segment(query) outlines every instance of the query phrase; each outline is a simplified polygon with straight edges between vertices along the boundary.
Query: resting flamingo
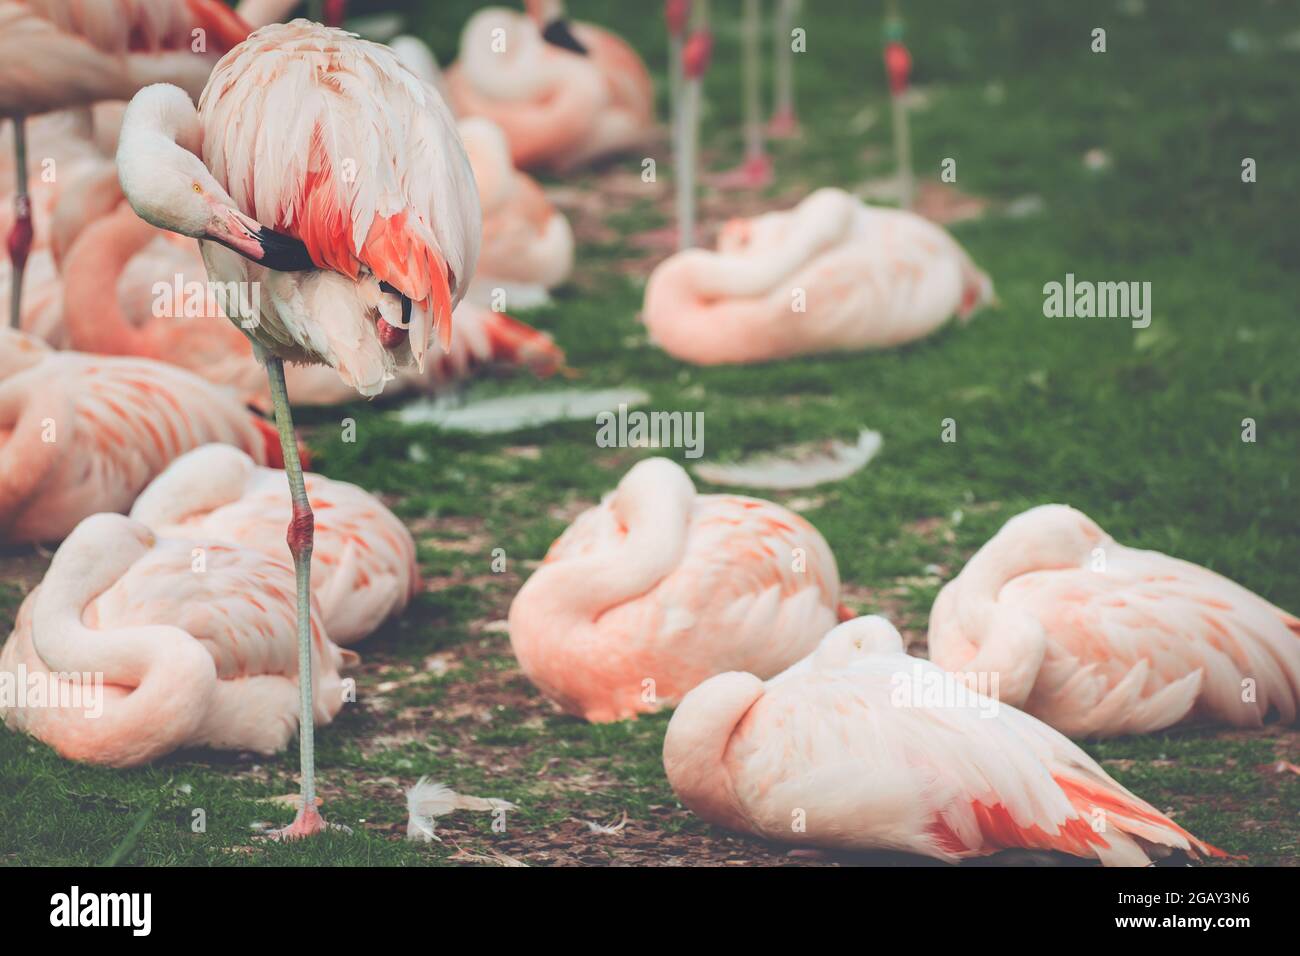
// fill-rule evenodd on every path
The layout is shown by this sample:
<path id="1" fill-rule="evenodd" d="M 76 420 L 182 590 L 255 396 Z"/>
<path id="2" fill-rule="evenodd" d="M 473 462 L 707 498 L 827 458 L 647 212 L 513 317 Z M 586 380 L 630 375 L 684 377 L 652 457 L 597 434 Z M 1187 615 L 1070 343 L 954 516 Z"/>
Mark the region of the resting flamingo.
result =
<path id="1" fill-rule="evenodd" d="M 377 499 L 357 486 L 309 473 L 303 476 L 313 511 L 317 516 L 312 559 L 312 588 L 327 632 L 335 643 L 347 646 L 364 638 L 406 607 L 420 585 L 414 540 L 403 524 Z M 283 532 L 290 515 L 287 476 L 283 470 L 260 467 L 250 456 L 231 446 L 212 444 L 180 456 L 140 494 L 129 515 L 162 537 L 217 541 L 252 549 L 283 561 L 291 560 Z"/>
<path id="2" fill-rule="evenodd" d="M 0 715 L 11 728 L 32 734 L 69 759 L 117 767 L 141 765 L 182 747 L 203 746 L 268 754 L 285 749 L 298 724 L 294 573 L 286 561 L 204 539 L 160 540 L 145 525 L 121 515 L 98 514 L 81 521 L 58 549 L 43 580 L 21 606 L 15 629 L 0 653 L 0 670 L 58 687 L 48 706 L 0 707 Z M 342 706 L 344 695 L 339 670 L 356 656 L 335 646 L 314 611 L 311 623 L 315 718 L 327 724 Z M 82 696 L 89 687 L 77 683 L 81 675 L 103 675 L 99 701 Z"/>
<path id="3" fill-rule="evenodd" d="M 840 189 L 820 189 L 792 210 L 729 222 L 719 234 L 718 251 L 686 250 L 659 264 L 648 281 L 642 315 L 653 341 L 679 359 L 703 365 L 758 362 L 805 354 L 895 346 L 932 333 L 955 314 L 964 320 L 994 297 L 991 281 L 943 229 L 912 213 L 866 205 Z"/>
<path id="4" fill-rule="evenodd" d="M 247 28 L 229 8 L 217 0 L 118 0 L 114 3 L 88 3 L 81 0 L 0 0 L 0 117 L 13 120 L 16 185 L 13 224 L 6 238 L 12 267 L 10 324 L 16 329 L 20 326 L 23 274 L 33 237 L 25 127 L 26 117 L 106 99 L 127 99 L 144 85 L 166 79 L 197 95 L 217 57 L 247 35 Z M 196 52 L 196 37 L 203 40 Z"/>
<path id="5" fill-rule="evenodd" d="M 548 291 L 566 281 L 573 269 L 574 241 L 568 219 L 549 202 L 535 179 L 513 169 L 508 144 L 501 128 L 488 119 L 471 117 L 461 121 L 458 127 L 472 165 L 483 212 L 483 230 L 479 266 L 470 296 L 482 305 L 489 305 L 498 288 L 504 293 L 504 302 L 511 308 L 532 308 L 549 302 Z"/>
<path id="6" fill-rule="evenodd" d="M 218 441 L 239 447 L 260 464 L 280 464 L 280 452 L 274 428 L 246 410 L 235 395 L 181 369 L 154 361 L 51 351 L 35 338 L 6 329 L 0 336 L 0 541 L 49 541 L 63 538 L 82 518 L 100 511 L 126 511 L 146 484 L 182 453 L 204 444 Z"/>
<path id="7" fill-rule="evenodd" d="M 806 654 L 836 621 L 839 607 L 839 578 L 834 558 L 822 536 L 804 519 L 771 502 L 731 495 L 698 495 L 684 469 L 667 459 L 653 457 L 634 466 L 600 505 L 582 514 L 551 547 L 543 564 L 523 586 L 511 606 L 508 623 L 512 647 L 527 677 L 565 710 L 597 723 L 621 719 L 673 706 L 688 690 L 713 674 L 740 667 L 770 676 Z"/>
<path id="8" fill-rule="evenodd" d="M 567 169 L 640 146 L 653 130 L 653 91 L 649 75 L 639 57 L 623 40 L 593 25 L 576 23 L 571 31 L 586 52 L 580 53 L 548 41 L 534 21 L 506 9 L 493 7 L 480 10 L 469 20 L 462 34 L 459 59 L 444 74 L 458 115 L 487 117 L 505 130 L 514 164 L 524 168 L 539 166 Z"/>
<path id="9" fill-rule="evenodd" d="M 867 617 L 845 622 L 826 635 L 811 655 L 766 682 L 751 672 L 717 674 L 687 694 L 672 717 L 664 742 L 664 765 L 669 782 L 683 804 L 709 822 L 783 843 L 853 851 L 892 850 L 924 855 L 951 862 L 1013 848 L 1057 851 L 1114 865 L 1140 866 L 1175 849 L 1196 855 L 1225 856 L 1119 785 L 1075 744 L 1034 717 L 980 695 L 938 697 L 947 675 L 929 662 L 905 655 L 900 634 L 883 618 Z"/>
<path id="10" fill-rule="evenodd" d="M 467 297 L 486 307 L 530 308 L 547 303 L 549 290 L 563 283 L 572 271 L 575 241 L 567 218 L 550 203 L 536 179 L 514 168 L 508 141 L 500 126 L 485 117 L 466 117 L 457 124 L 474 173 L 483 216 L 482 241 L 476 275 Z M 401 63 L 423 81 L 434 86 L 441 95 L 447 95 L 446 81 L 432 52 L 424 42 L 412 36 L 398 36 L 390 44 Z M 497 289 L 504 293 L 504 302 L 497 301 Z"/>
<path id="11" fill-rule="evenodd" d="M 1071 736 L 1097 737 L 1156 732 L 1193 717 L 1238 727 L 1258 727 L 1271 715 L 1293 724 L 1300 704 L 1300 619 L 1214 572 L 1163 554 L 1119 545 L 1085 514 L 1063 505 L 1045 505 L 1015 516 L 972 557 L 961 573 L 942 590 L 931 612 L 929 639 L 930 658 L 949 671 L 998 673 L 1000 697 Z"/>
<path id="12" fill-rule="evenodd" d="M 363 396 L 377 395 L 400 367 L 413 362 L 422 369 L 433 332 L 450 340 L 452 311 L 473 276 L 479 241 L 480 216 L 473 178 L 450 112 L 433 89 L 404 70 L 390 49 L 306 20 L 261 28 L 221 60 L 203 93 L 198 113 L 182 90 L 164 85 L 148 87 L 133 99 L 124 118 L 117 159 L 125 194 L 138 214 L 153 225 L 199 239 L 210 277 L 261 291 L 256 312 L 230 316 L 249 336 L 268 374 L 294 504 L 288 539 L 298 578 L 299 673 L 311 673 L 309 606 L 313 518 L 296 446 L 284 374 L 284 360 L 328 365 Z M 319 833 L 326 825 L 316 807 L 311 682 L 303 679 L 300 721 L 301 803 L 294 823 L 277 834 L 284 839 Z"/>

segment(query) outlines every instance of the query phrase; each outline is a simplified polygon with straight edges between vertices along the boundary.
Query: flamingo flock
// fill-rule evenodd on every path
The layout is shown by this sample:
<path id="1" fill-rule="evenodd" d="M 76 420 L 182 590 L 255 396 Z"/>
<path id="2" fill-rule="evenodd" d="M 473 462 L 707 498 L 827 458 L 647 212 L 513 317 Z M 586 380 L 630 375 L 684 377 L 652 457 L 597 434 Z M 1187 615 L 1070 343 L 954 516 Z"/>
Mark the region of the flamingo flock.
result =
<path id="1" fill-rule="evenodd" d="M 65 704 L 0 706 L 0 718 L 72 760 L 128 768 L 191 746 L 274 753 L 299 739 L 300 791 L 295 821 L 272 836 L 300 840 L 329 829 L 316 800 L 314 733 L 342 710 L 352 649 L 405 610 L 422 586 L 413 537 L 400 520 L 369 491 L 306 471 L 291 409 L 451 387 L 496 364 L 549 375 L 565 367 L 564 351 L 548 336 L 503 312 L 543 304 L 574 272 L 574 230 L 527 169 L 566 172 L 645 151 L 655 140 L 653 82 L 636 52 L 608 30 L 570 19 L 559 0 L 480 9 L 465 25 L 456 62 L 444 72 L 420 40 L 400 36 L 390 47 L 305 19 L 280 24 L 294 2 L 245 0 L 236 12 L 216 0 L 0 0 L 0 107 L 14 155 L 0 157 L 4 207 L 11 328 L 0 332 L 0 542 L 58 545 L 43 581 L 26 598 L 0 655 L 0 671 L 42 675 L 56 684 L 92 672 L 105 684 L 98 716 Z M 1220 575 L 1172 557 L 1119 545 L 1078 510 L 1048 504 L 1011 519 L 940 592 L 930 616 L 929 661 L 908 655 L 893 624 L 846 609 L 835 555 L 816 527 L 772 501 L 697 491 L 685 470 L 664 457 L 635 463 L 606 498 L 573 521 L 511 601 L 509 643 L 527 679 L 568 715 L 604 723 L 673 708 L 662 752 L 666 778 L 684 805 L 709 823 L 778 843 L 832 850 L 897 850 L 952 862 L 1009 849 L 1050 850 L 1111 865 L 1142 865 L 1167 855 L 1224 856 L 1113 779 L 1068 738 L 1154 733 L 1192 720 L 1248 729 L 1300 710 L 1300 620 Z M 944 229 L 910 212 L 867 205 L 842 189 L 820 188 L 793 207 L 723 224 L 714 250 L 694 248 L 700 93 L 713 49 L 707 0 L 667 2 L 678 249 L 648 276 L 642 318 L 653 342 L 678 361 L 701 365 L 752 363 L 903 345 L 995 303 L 992 280 Z M 797 136 L 792 55 L 798 3 L 776 0 L 774 113 L 764 129 L 759 82 L 762 3 L 743 4 L 745 162 L 717 184 L 762 190 L 775 174 L 763 138 Z M 59 163 L 60 175 L 44 180 L 33 157 Z"/>

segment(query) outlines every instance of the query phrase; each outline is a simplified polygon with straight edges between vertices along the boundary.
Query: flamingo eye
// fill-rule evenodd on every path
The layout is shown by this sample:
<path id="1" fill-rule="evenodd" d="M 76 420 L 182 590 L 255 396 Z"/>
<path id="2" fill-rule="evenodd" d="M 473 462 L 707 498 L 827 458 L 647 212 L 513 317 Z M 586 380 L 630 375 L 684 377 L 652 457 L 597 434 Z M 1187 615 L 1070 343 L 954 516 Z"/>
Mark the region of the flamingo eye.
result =
<path id="1" fill-rule="evenodd" d="M 202 187 L 196 182 L 192 187 L 195 193 L 202 193 Z"/>

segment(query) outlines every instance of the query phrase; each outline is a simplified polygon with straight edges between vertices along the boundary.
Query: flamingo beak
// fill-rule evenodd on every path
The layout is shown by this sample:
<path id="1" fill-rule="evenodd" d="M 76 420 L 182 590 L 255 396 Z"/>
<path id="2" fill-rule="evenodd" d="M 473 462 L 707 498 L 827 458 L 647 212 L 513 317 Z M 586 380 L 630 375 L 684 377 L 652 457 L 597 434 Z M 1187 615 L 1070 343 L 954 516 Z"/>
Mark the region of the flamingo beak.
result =
<path id="1" fill-rule="evenodd" d="M 286 272 L 305 271 L 317 268 L 304 243 L 295 238 L 270 229 L 231 206 L 213 202 L 213 214 L 206 237 L 228 247 L 248 259 L 275 271 Z"/>
<path id="2" fill-rule="evenodd" d="M 587 48 L 576 38 L 568 21 L 562 18 L 550 21 L 543 29 L 541 35 L 546 42 L 579 55 L 586 56 L 588 52 Z"/>

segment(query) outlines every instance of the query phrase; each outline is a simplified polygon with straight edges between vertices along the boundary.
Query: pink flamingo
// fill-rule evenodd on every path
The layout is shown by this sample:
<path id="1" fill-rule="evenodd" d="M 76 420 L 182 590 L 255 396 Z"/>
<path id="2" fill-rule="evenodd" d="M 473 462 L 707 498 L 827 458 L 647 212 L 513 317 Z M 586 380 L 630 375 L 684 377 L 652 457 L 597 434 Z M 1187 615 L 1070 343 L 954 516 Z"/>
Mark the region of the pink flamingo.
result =
<path id="1" fill-rule="evenodd" d="M 803 354 L 895 346 L 932 333 L 955 313 L 963 320 L 994 297 L 991 281 L 943 229 L 912 213 L 868 206 L 839 189 L 816 190 L 792 210 L 729 222 L 720 233 L 717 252 L 689 249 L 659 264 L 648 281 L 642 315 L 653 341 L 681 360 L 702 364 L 761 362 Z"/>
<path id="2" fill-rule="evenodd" d="M 331 642 L 315 611 L 311 617 L 313 670 L 295 669 L 295 577 L 288 563 L 253 551 L 204 540 L 159 540 L 145 525 L 121 515 L 96 514 L 81 522 L 58 549 L 43 580 L 21 606 L 14 631 L 0 652 L 0 669 L 53 688 L 46 703 L 0 709 L 0 715 L 10 727 L 33 735 L 69 759 L 117 767 L 143 764 L 182 747 L 200 746 L 271 754 L 285 748 L 297 724 L 298 673 L 311 673 L 315 683 L 316 719 L 328 724 L 344 703 L 339 668 L 357 659 Z M 95 689 L 77 679 L 101 673 L 102 685 Z"/>
<path id="3" fill-rule="evenodd" d="M 516 308 L 531 308 L 548 302 L 548 291 L 564 282 L 573 270 L 574 238 L 567 218 L 551 204 L 534 178 L 513 169 L 507 139 L 498 125 L 479 116 L 462 120 L 458 127 L 473 169 L 483 212 L 482 248 L 472 294 L 478 301 L 490 301 L 492 290 L 503 289 L 506 301 Z"/>
<path id="4" fill-rule="evenodd" d="M 309 473 L 303 477 L 316 521 L 312 560 L 313 591 L 327 633 L 338 645 L 349 645 L 362 639 L 405 608 L 420 585 L 414 540 L 405 527 L 378 499 L 353 485 Z M 290 514 L 288 481 L 284 470 L 260 467 L 252 458 L 232 446 L 210 444 L 179 457 L 141 493 L 129 515 L 162 537 L 226 542 L 286 561 L 291 559 L 283 534 Z"/>
<path id="5" fill-rule="evenodd" d="M 127 99 L 145 84 L 165 79 L 198 94 L 216 57 L 246 36 L 247 28 L 232 11 L 217 0 L 121 0 L 115 3 L 87 3 L 80 0 L 0 0 L 0 117 L 13 120 L 16 183 L 13 224 L 6 239 L 13 270 L 11 285 L 11 327 L 20 327 L 23 274 L 34 236 L 28 187 L 25 119 L 30 116 L 107 99 Z M 194 52 L 196 30 L 205 42 L 203 52 Z"/>
<path id="6" fill-rule="evenodd" d="M 745 156 L 741 165 L 735 169 L 712 177 L 713 184 L 721 188 L 758 190 L 770 185 L 774 177 L 772 163 L 765 146 L 760 99 L 760 37 L 761 21 L 759 0 L 744 0 L 742 27 L 742 74 Z"/>
<path id="7" fill-rule="evenodd" d="M 62 539 L 82 518 L 99 511 L 126 511 L 146 484 L 182 453 L 209 442 L 222 442 L 241 448 L 259 464 L 280 465 L 278 437 L 270 425 L 248 412 L 233 393 L 212 385 L 183 370 L 160 362 L 52 351 L 34 338 L 6 329 L 0 336 L 0 540 L 30 542 Z"/>
<path id="8" fill-rule="evenodd" d="M 1175 848 L 1191 855 L 1225 856 L 1119 785 L 1075 744 L 1034 717 L 977 694 L 940 700 L 937 692 L 950 677 L 931 663 L 905 655 L 899 633 L 884 618 L 868 617 L 845 622 L 828 633 L 811 655 L 765 682 L 753 673 L 733 672 L 713 676 L 686 695 L 670 721 L 663 748 L 666 777 L 683 804 L 711 823 L 785 843 L 852 851 L 892 850 L 924 855 L 951 862 L 1013 848 L 1057 851 L 1114 865 L 1141 866 Z"/>
<path id="9" fill-rule="evenodd" d="M 774 78 L 774 110 L 766 129 L 768 138 L 783 139 L 798 137 L 800 130 L 795 108 L 792 33 L 795 14 L 799 6 L 799 0 L 776 0 Z"/>
<path id="10" fill-rule="evenodd" d="M 997 673 L 1000 697 L 1071 736 L 1094 737 L 1156 732 L 1195 716 L 1239 727 L 1257 727 L 1272 713 L 1287 723 L 1295 722 L 1300 695 L 1300 620 L 1233 582 L 1204 568 L 1159 553 L 1120 546 L 1083 513 L 1061 505 L 1036 507 L 1012 519 L 973 556 L 961 573 L 942 590 L 930 614 L 929 651 L 934 662 L 951 671 Z"/>
<path id="11" fill-rule="evenodd" d="M 741 667 L 770 676 L 806 654 L 838 619 L 839 579 L 834 558 L 822 536 L 804 519 L 771 502 L 730 495 L 698 495 L 684 469 L 667 459 L 653 458 L 636 464 L 602 504 L 582 514 L 552 545 L 541 568 L 522 586 L 509 611 L 509 630 L 513 650 L 528 678 L 566 711 L 596 722 L 614 721 L 672 706 L 692 687 L 716 673 Z"/>
<path id="12" fill-rule="evenodd" d="M 473 275 L 479 243 L 479 211 L 473 177 L 450 112 L 433 89 L 404 70 L 390 49 L 305 20 L 261 28 L 220 61 L 202 95 L 198 113 L 182 90 L 162 84 L 147 88 L 133 99 L 124 118 L 117 158 L 123 190 L 137 213 L 151 224 L 199 239 L 210 277 L 260 291 L 257 307 L 231 316 L 250 337 L 266 367 L 294 503 L 288 538 L 298 580 L 299 674 L 311 674 L 309 611 L 313 516 L 295 443 L 283 361 L 327 364 L 363 396 L 377 395 L 400 367 L 413 361 L 421 368 L 434 330 L 449 342 L 453 309 Z M 311 680 L 301 680 L 300 746 L 302 801 L 293 824 L 277 834 L 284 839 L 319 833 L 326 825 L 316 806 Z"/>
<path id="13" fill-rule="evenodd" d="M 653 127 L 653 90 L 647 70 L 635 52 L 623 40 L 591 24 L 573 24 L 573 34 L 586 51 L 582 54 L 550 41 L 531 18 L 495 6 L 481 10 L 469 20 L 462 35 L 459 60 L 445 72 L 454 107 L 461 116 L 484 116 L 504 129 L 517 167 L 547 166 L 564 170 L 644 144 Z"/>

